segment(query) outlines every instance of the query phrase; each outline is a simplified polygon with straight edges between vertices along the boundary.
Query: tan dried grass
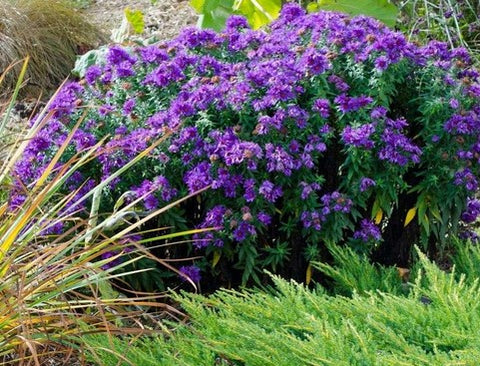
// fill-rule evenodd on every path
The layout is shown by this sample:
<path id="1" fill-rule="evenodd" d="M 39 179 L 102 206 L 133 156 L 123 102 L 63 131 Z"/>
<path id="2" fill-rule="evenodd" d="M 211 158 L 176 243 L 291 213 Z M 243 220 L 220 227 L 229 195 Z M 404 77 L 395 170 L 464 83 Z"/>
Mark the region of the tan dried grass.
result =
<path id="1" fill-rule="evenodd" d="M 44 93 L 55 89 L 62 80 L 66 78 L 74 65 L 76 55 L 84 50 L 96 47 L 103 38 L 99 30 L 87 21 L 84 16 L 65 1 L 59 0 L 2 0 L 0 4 L 0 73 L 17 60 L 30 56 L 30 63 L 22 92 L 23 96 L 37 97 L 40 93 Z M 14 72 L 9 73 L 0 90 L 0 97 L 14 88 L 21 67 L 17 67 Z"/>

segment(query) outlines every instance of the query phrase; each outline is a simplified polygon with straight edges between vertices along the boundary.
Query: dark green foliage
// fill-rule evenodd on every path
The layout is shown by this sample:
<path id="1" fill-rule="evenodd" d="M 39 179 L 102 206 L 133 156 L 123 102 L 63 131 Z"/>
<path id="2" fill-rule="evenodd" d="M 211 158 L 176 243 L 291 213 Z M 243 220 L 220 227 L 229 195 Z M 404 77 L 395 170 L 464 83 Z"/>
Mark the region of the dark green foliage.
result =
<path id="1" fill-rule="evenodd" d="M 74 65 L 76 55 L 87 49 L 97 46 L 101 38 L 98 30 L 91 24 L 67 2 L 56 0 L 5 0 L 0 3 L 0 71 L 4 70 L 13 63 L 29 55 L 31 59 L 26 78 L 26 86 L 22 93 L 37 96 L 41 93 L 55 89 L 69 74 Z M 0 96 L 13 87 L 18 77 L 20 66 L 18 66 L 13 73 L 7 75 L 0 91 Z"/>
<path id="2" fill-rule="evenodd" d="M 420 253 L 421 272 L 410 286 L 409 294 L 399 295 L 378 291 L 366 292 L 362 295 L 355 293 L 350 297 L 328 296 L 322 288 L 312 291 L 299 284 L 274 277 L 275 287 L 271 292 L 222 290 L 210 297 L 195 295 L 176 296 L 191 318 L 191 324 L 180 326 L 169 335 L 131 341 L 127 346 L 127 340 L 109 339 L 103 336 L 94 336 L 86 338 L 90 351 L 90 358 L 100 365 L 232 365 L 264 366 L 317 365 L 476 365 L 480 355 L 479 329 L 480 325 L 480 295 L 478 282 L 466 280 L 463 275 L 457 281 L 455 273 L 445 273 Z M 337 268 L 340 277 L 348 277 L 346 266 Z M 357 262 L 353 267 L 361 268 Z M 343 256 L 351 256 L 346 251 Z M 364 277 L 372 273 L 370 269 Z"/>

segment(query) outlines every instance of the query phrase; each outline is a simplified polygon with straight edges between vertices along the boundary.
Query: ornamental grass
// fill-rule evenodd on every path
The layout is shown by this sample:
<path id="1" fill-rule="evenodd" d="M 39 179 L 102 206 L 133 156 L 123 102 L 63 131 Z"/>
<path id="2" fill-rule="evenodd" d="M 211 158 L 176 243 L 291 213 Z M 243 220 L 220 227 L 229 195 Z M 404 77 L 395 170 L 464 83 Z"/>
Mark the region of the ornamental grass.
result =
<path id="1" fill-rule="evenodd" d="M 98 45 L 102 37 L 99 31 L 66 1 L 58 0 L 5 0 L 0 3 L 0 73 L 16 61 L 30 56 L 30 65 L 24 82 L 26 86 L 21 90 L 21 94 L 37 97 L 42 93 L 47 94 L 56 89 L 69 74 L 74 65 L 77 54 Z M 0 97 L 8 98 L 8 92 L 13 89 L 18 78 L 20 68 L 16 67 L 13 72 L 6 74 L 0 93 Z"/>
<path id="2" fill-rule="evenodd" d="M 149 310 L 151 320 L 159 311 L 174 314 L 179 312 L 163 303 L 163 293 L 151 294 L 136 292 L 120 281 L 123 274 L 137 275 L 149 269 L 124 270 L 143 257 L 147 257 L 175 271 L 168 263 L 151 255 L 133 240 L 135 231 L 141 225 L 157 215 L 164 214 L 170 207 L 159 208 L 139 221 L 123 226 L 113 235 L 106 230 L 107 226 L 115 224 L 124 219 L 131 206 L 127 205 L 109 214 L 98 216 L 94 211 L 86 219 L 74 205 L 97 196 L 109 183 L 148 155 L 150 148 L 140 152 L 120 170 L 108 177 L 104 181 L 85 190 L 83 186 L 73 189 L 67 194 L 61 194 L 61 188 L 78 170 L 94 158 L 106 141 L 101 140 L 59 165 L 59 159 L 75 134 L 75 128 L 68 134 L 49 164 L 34 184 L 24 186 L 25 200 L 13 208 L 5 191 L 10 190 L 16 164 L 28 148 L 29 144 L 52 117 L 53 112 L 43 108 L 29 127 L 14 139 L 6 133 L 6 126 L 27 68 L 27 60 L 23 65 L 12 99 L 2 111 L 3 120 L 0 126 L 0 145 L 2 153 L 0 176 L 0 298 L 0 364 L 5 365 L 16 365 L 20 364 L 39 365 L 58 357 L 60 352 L 66 358 L 82 346 L 72 338 L 83 332 L 84 327 L 88 326 L 89 331 L 132 334 L 145 331 L 137 322 Z M 184 236 L 190 233 L 164 233 L 162 238 L 174 242 L 176 236 Z M 55 227 L 68 225 L 69 229 L 56 236 Z"/>

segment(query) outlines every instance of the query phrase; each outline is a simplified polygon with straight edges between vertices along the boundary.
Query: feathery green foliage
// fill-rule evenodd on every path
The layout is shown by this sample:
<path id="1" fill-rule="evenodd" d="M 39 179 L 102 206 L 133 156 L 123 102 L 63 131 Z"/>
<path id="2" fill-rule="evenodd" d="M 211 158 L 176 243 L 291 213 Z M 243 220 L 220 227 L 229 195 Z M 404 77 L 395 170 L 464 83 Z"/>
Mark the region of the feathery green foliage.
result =
<path id="1" fill-rule="evenodd" d="M 31 60 L 25 81 L 28 86 L 22 89 L 22 94 L 37 96 L 42 92 L 54 90 L 68 75 L 74 65 L 77 54 L 86 49 L 90 49 L 97 46 L 102 37 L 98 30 L 67 2 L 60 0 L 5 0 L 0 2 L 0 73 L 14 62 L 29 55 Z M 0 90 L 0 96 L 5 96 L 8 91 L 14 88 L 20 69 L 16 67 L 14 72 L 7 74 Z"/>
<path id="2" fill-rule="evenodd" d="M 402 279 L 399 275 L 398 270 L 394 267 L 386 267 L 379 265 L 372 264 L 366 255 L 359 255 L 350 248 L 333 245 L 329 245 L 328 248 L 333 257 L 333 265 L 321 262 L 312 262 L 313 266 L 327 276 L 333 281 L 332 287 L 336 294 L 349 295 L 356 292 L 360 294 L 378 290 L 392 294 L 400 294 L 404 292 L 405 287 L 402 283 Z"/>
<path id="3" fill-rule="evenodd" d="M 122 340 L 100 336 L 86 338 L 91 358 L 100 365 L 134 365 L 138 366 L 161 365 L 246 365 L 250 366 L 331 365 L 475 365 L 480 356 L 480 294 L 478 280 L 468 282 L 462 274 L 457 280 L 455 273 L 445 273 L 419 252 L 421 271 L 415 282 L 410 284 L 410 292 L 404 296 L 380 291 L 372 291 L 362 294 L 354 293 L 352 297 L 330 296 L 320 287 L 312 291 L 299 284 L 274 277 L 275 288 L 268 292 L 247 290 L 241 291 L 222 290 L 209 297 L 190 294 L 176 297 L 191 317 L 191 324 L 179 326 L 169 334 L 152 338 Z"/>

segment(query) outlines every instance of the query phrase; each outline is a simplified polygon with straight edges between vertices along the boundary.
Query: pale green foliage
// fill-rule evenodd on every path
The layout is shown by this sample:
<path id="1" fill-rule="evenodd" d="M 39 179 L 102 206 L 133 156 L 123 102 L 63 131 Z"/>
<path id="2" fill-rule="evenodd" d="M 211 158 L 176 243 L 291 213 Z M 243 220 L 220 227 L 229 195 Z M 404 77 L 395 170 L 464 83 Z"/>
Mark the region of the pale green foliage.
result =
<path id="1" fill-rule="evenodd" d="M 92 358 L 101 365 L 166 365 L 247 365 L 251 366 L 330 365 L 476 365 L 480 355 L 480 294 L 478 281 L 467 281 L 463 275 L 457 280 L 454 273 L 443 272 L 419 252 L 421 271 L 405 296 L 378 291 L 367 292 L 362 295 L 355 293 L 350 297 L 330 296 L 320 287 L 312 291 L 299 284 L 273 277 L 276 287 L 268 292 L 222 290 L 209 297 L 194 295 L 176 296 L 191 318 L 191 325 L 181 326 L 164 337 L 144 338 L 128 345 L 123 341 L 101 337 L 87 338 L 87 343 L 96 356 Z"/>
<path id="2" fill-rule="evenodd" d="M 474 244 L 469 241 L 467 242 L 459 240 L 454 240 L 453 245 L 455 254 L 451 258 L 452 262 L 456 269 L 456 273 L 460 273 L 465 274 L 468 280 L 472 281 L 480 277 L 480 248 L 478 245 Z"/>
<path id="3" fill-rule="evenodd" d="M 334 261 L 334 265 L 318 262 L 313 262 L 313 266 L 332 279 L 334 283 L 333 287 L 338 294 L 350 295 L 354 292 L 361 293 L 378 290 L 394 294 L 398 294 L 403 292 L 405 288 L 402 283 L 402 280 L 396 268 L 392 267 L 385 267 L 370 263 L 368 256 L 359 256 L 350 248 L 344 248 L 334 245 L 329 245 L 329 250 L 333 257 Z"/>

